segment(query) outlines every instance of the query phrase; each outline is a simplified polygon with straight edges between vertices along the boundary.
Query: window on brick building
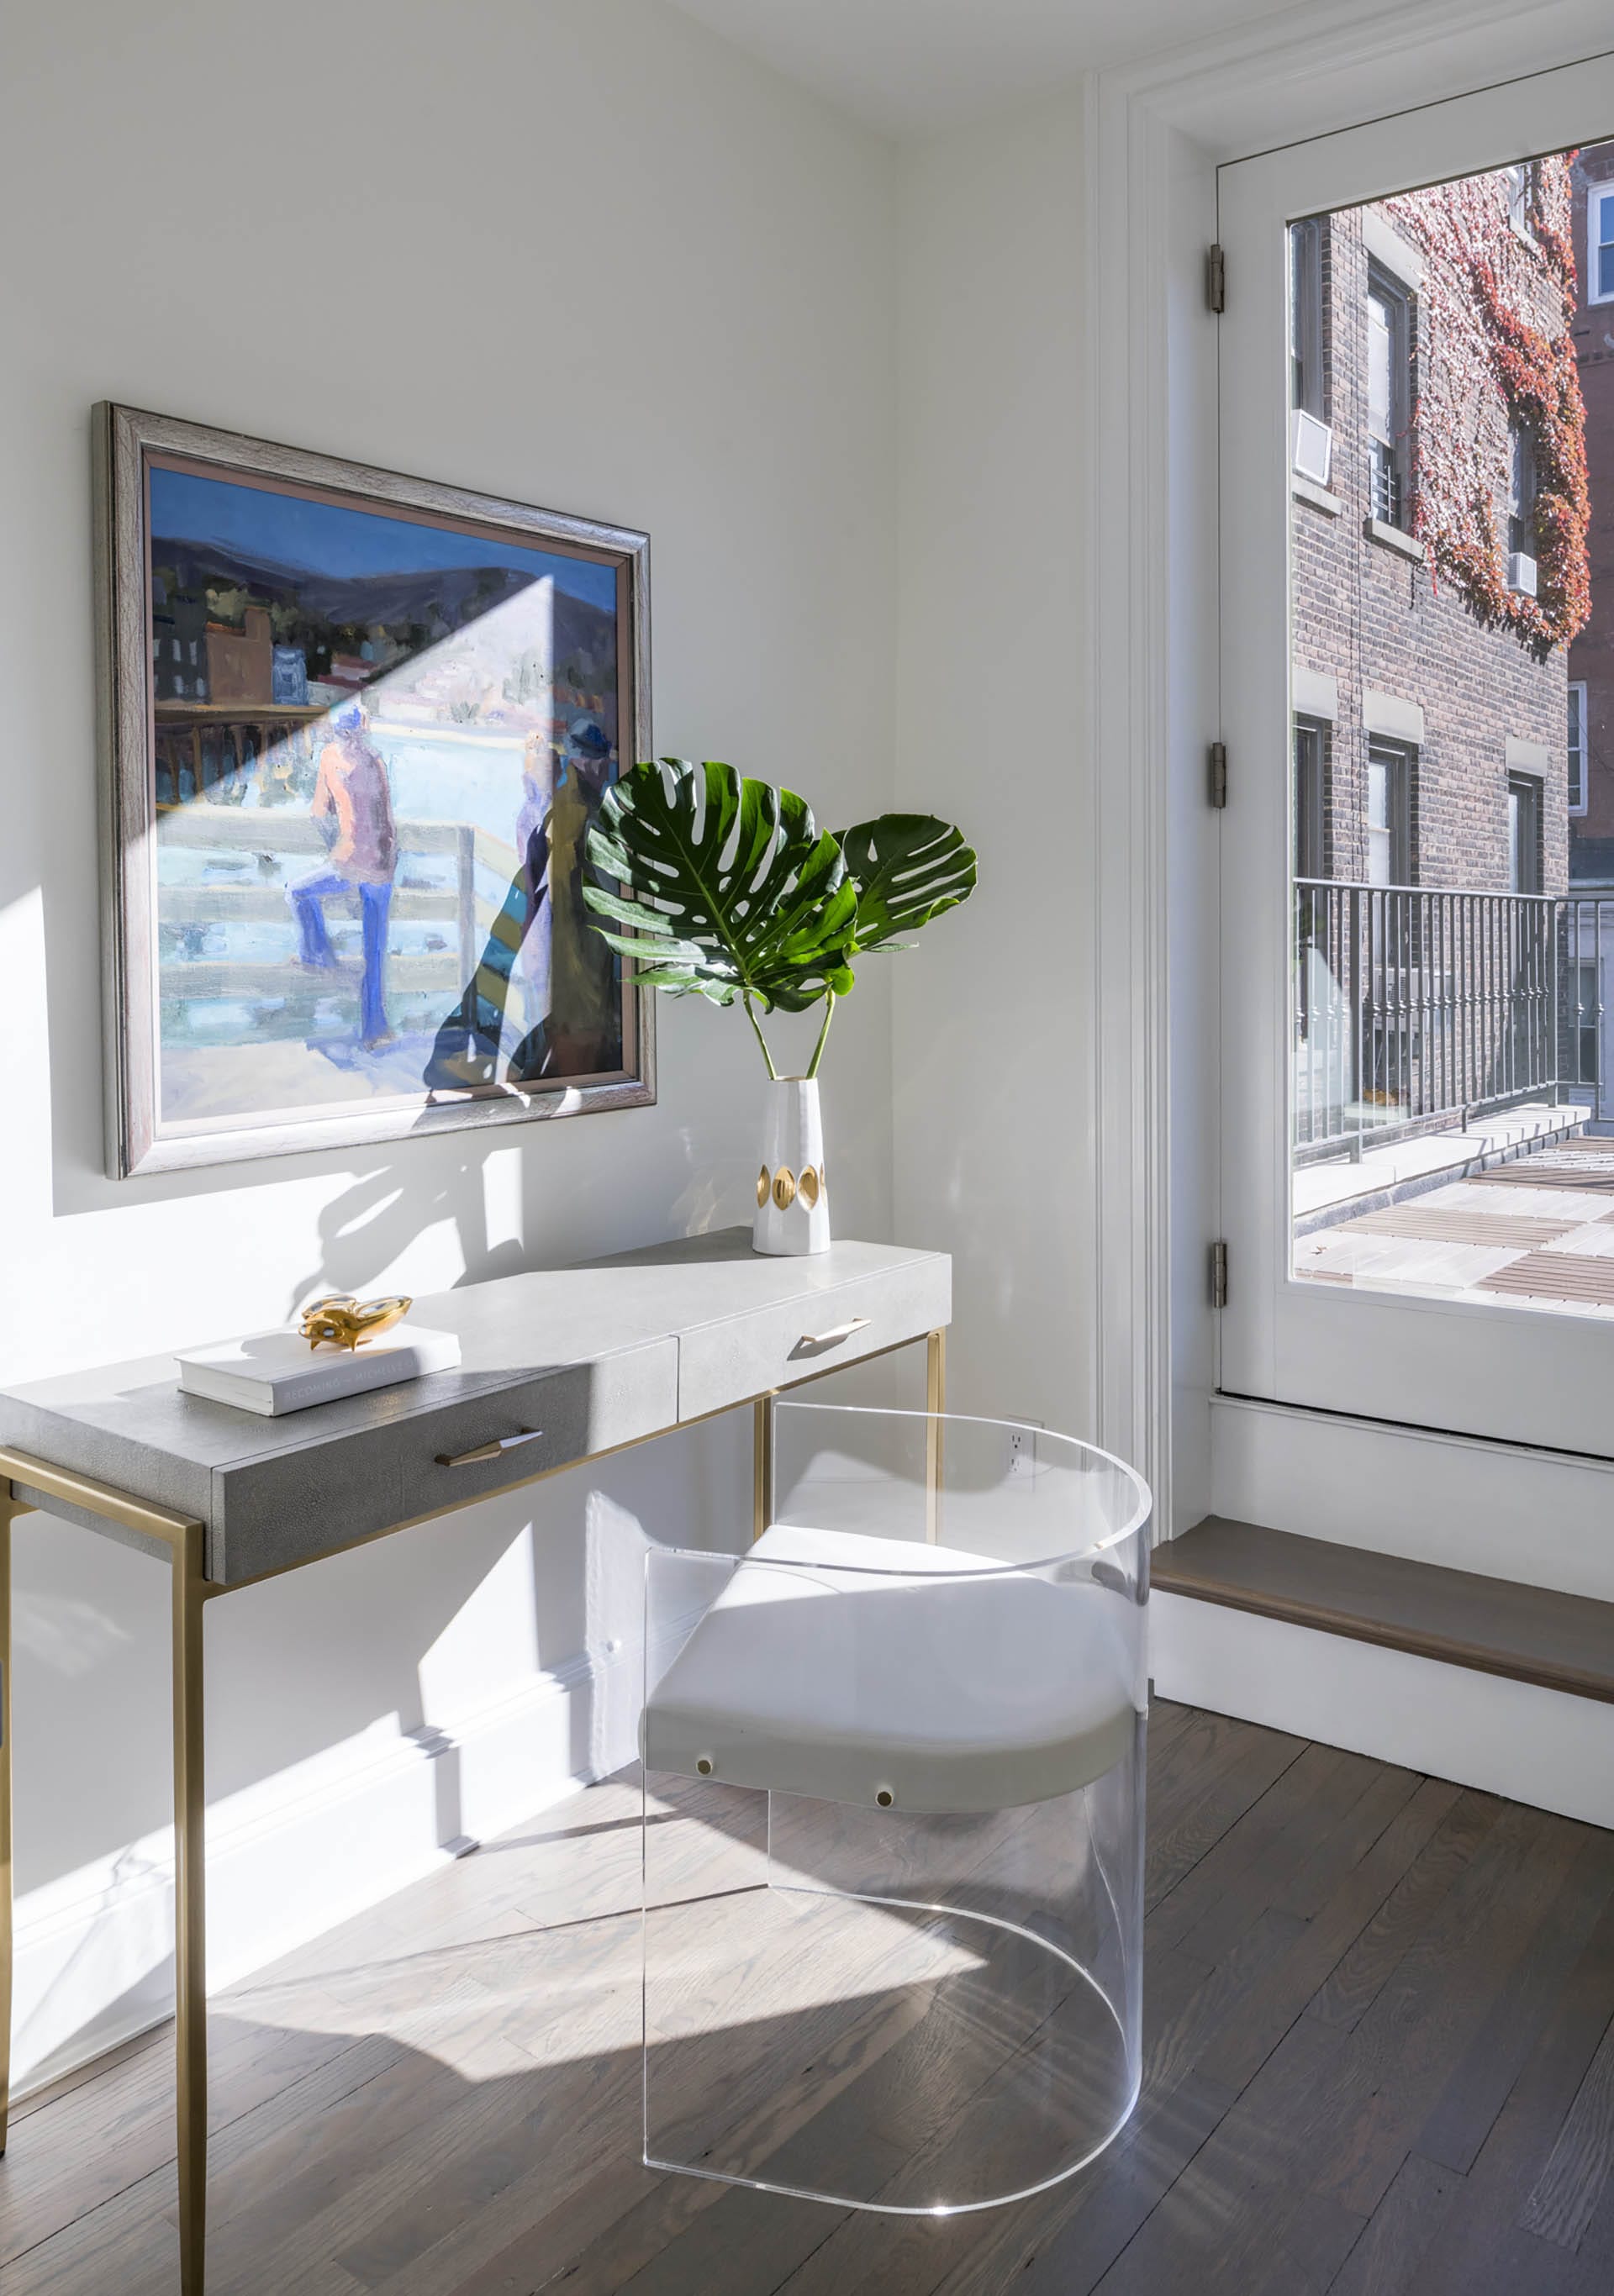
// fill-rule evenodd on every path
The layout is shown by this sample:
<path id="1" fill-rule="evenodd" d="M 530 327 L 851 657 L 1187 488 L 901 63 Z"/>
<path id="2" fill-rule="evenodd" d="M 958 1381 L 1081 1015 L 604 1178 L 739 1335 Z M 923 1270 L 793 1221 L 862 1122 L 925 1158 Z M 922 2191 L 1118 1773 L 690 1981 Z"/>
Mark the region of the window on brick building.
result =
<path id="1" fill-rule="evenodd" d="M 1366 847 L 1366 882 L 1374 886 L 1405 886 L 1412 881 L 1412 754 L 1400 745 L 1376 741 L 1370 745 L 1367 781 Z"/>
<path id="2" fill-rule="evenodd" d="M 1367 377 L 1370 514 L 1386 523 L 1404 529 L 1409 515 L 1409 430 L 1411 302 L 1404 290 L 1375 265 L 1369 271 L 1367 299 L 1368 344 Z"/>
<path id="3" fill-rule="evenodd" d="M 1509 586 L 1534 593 L 1537 552 L 1537 483 L 1536 451 L 1533 437 L 1526 425 L 1516 420 L 1510 425 L 1509 541 Z"/>
<path id="4" fill-rule="evenodd" d="M 1297 718 L 1294 730 L 1294 783 L 1295 874 L 1300 880 L 1322 880 L 1327 874 L 1325 826 L 1327 816 L 1328 730 L 1321 722 Z"/>
<path id="5" fill-rule="evenodd" d="M 1326 415 L 1322 345 L 1322 248 L 1323 219 L 1312 217 L 1290 227 L 1291 274 L 1290 325 L 1291 338 L 1291 406 L 1322 421 Z"/>
<path id="6" fill-rule="evenodd" d="M 1507 182 L 1510 222 L 1516 232 L 1534 244 L 1535 235 L 1534 226 L 1536 204 L 1536 169 L 1535 161 L 1526 161 L 1509 167 L 1504 172 Z"/>
<path id="7" fill-rule="evenodd" d="M 1519 894 L 1538 894 L 1542 889 L 1542 783 L 1537 777 L 1529 775 L 1510 774 L 1507 791 L 1509 859 L 1511 890 Z"/>
<path id="8" fill-rule="evenodd" d="M 1296 476 L 1326 488 L 1332 478 L 1332 434 L 1327 416 L 1328 379 L 1326 371 L 1324 258 L 1326 218 L 1312 217 L 1292 225 L 1289 229 L 1290 263 L 1289 329 L 1290 340 L 1290 419 L 1291 465 Z"/>
<path id="9" fill-rule="evenodd" d="M 1593 304 L 1614 300 L 1614 183 L 1592 184 L 1588 191 L 1587 275 L 1588 299 Z"/>
<path id="10" fill-rule="evenodd" d="M 1587 686 L 1584 681 L 1573 681 L 1568 686 L 1568 811 L 1571 816 L 1585 815 L 1587 809 L 1588 773 Z"/>

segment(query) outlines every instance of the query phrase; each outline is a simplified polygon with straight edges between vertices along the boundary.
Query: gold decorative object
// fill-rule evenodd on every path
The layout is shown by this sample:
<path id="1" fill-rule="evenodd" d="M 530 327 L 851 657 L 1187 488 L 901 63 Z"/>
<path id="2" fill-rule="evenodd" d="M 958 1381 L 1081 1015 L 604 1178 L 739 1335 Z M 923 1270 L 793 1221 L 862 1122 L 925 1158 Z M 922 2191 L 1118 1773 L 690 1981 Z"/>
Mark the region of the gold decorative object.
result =
<path id="1" fill-rule="evenodd" d="M 322 1342 L 343 1346 L 352 1351 L 396 1324 L 405 1316 L 413 1302 L 409 1297 L 393 1296 L 362 1301 L 350 1295 L 331 1295 L 312 1302 L 302 1311 L 299 1329 L 313 1349 Z"/>
<path id="2" fill-rule="evenodd" d="M 775 1205 L 782 1210 L 789 1207 L 796 1195 L 796 1182 L 794 1175 L 787 1166 L 781 1166 L 775 1173 L 772 1185 L 772 1196 Z"/>
<path id="3" fill-rule="evenodd" d="M 765 1165 L 760 1169 L 756 1185 L 756 1201 L 759 1208 L 766 1205 L 769 1199 L 770 1185 L 770 1176 L 768 1168 Z"/>
<path id="4" fill-rule="evenodd" d="M 818 1203 L 821 1188 L 820 1174 L 811 1164 L 803 1168 L 800 1175 L 798 1185 L 799 1193 L 803 1200 L 810 1209 Z"/>

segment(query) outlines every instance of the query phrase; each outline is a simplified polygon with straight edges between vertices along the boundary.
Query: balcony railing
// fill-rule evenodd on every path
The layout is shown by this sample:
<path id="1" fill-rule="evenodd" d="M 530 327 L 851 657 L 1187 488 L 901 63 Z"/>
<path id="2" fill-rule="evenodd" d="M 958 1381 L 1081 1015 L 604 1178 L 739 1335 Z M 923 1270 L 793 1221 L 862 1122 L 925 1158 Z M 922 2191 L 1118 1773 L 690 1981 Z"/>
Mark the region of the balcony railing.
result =
<path id="1" fill-rule="evenodd" d="M 1590 1097 L 1601 1113 L 1603 949 L 1614 958 L 1614 900 L 1381 886 L 1297 879 L 1294 910 L 1294 1144 L 1297 1160 L 1349 1152 L 1396 1136 L 1453 1127 L 1524 1101 Z"/>

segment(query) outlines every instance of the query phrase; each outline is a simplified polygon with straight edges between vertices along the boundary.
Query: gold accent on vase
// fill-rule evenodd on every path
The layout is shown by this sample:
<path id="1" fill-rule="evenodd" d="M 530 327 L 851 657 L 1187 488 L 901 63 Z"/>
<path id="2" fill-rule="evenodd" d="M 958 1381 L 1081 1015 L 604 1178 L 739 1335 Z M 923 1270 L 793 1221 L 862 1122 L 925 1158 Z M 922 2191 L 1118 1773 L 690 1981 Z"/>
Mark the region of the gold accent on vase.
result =
<path id="1" fill-rule="evenodd" d="M 811 1210 L 818 1203 L 821 1189 L 820 1175 L 813 1166 L 810 1165 L 803 1168 L 799 1177 L 798 1189 L 802 1199 Z"/>
<path id="2" fill-rule="evenodd" d="M 413 1303 L 409 1297 L 393 1296 L 362 1301 L 350 1295 L 331 1295 L 310 1303 L 302 1312 L 299 1327 L 301 1335 L 309 1340 L 311 1349 L 322 1342 L 342 1346 L 352 1351 L 400 1322 Z"/>
<path id="3" fill-rule="evenodd" d="M 765 1164 L 760 1169 L 756 1185 L 756 1201 L 759 1208 L 765 1206 L 769 1199 L 770 1188 L 770 1174 Z"/>
<path id="4" fill-rule="evenodd" d="M 771 1192 L 774 1203 L 780 1211 L 787 1209 L 795 1199 L 796 1193 L 796 1181 L 789 1168 L 782 1165 L 774 1175 Z"/>

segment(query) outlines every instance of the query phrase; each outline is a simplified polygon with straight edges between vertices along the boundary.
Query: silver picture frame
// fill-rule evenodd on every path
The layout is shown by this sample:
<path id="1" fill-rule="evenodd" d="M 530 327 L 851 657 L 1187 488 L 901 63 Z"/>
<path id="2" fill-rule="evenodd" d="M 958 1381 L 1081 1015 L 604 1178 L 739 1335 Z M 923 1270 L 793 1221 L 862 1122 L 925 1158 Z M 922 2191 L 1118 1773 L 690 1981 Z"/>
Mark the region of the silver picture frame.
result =
<path id="1" fill-rule="evenodd" d="M 153 467 L 190 471 L 341 507 L 413 513 L 417 523 L 614 569 L 616 767 L 651 756 L 648 539 L 645 533 L 107 402 L 94 412 L 102 824 L 103 954 L 107 1165 L 117 1178 L 654 1103 L 656 1095 L 654 996 L 617 972 L 621 1064 L 597 1072 L 490 1077 L 451 1090 L 423 1086 L 418 1099 L 385 1090 L 372 1105 L 293 1105 L 242 1114 L 190 1116 L 164 1104 L 161 1027 L 163 947 L 159 933 L 159 786 L 150 480 Z M 479 902 L 461 857 L 458 956 L 467 949 L 466 905 L 475 928 Z M 244 844 L 255 820 L 238 814 L 229 835 Z M 206 800 L 200 767 L 192 777 L 192 801 Z M 178 809 L 177 769 L 169 764 L 171 812 Z M 244 737 L 233 732 L 229 753 L 239 765 Z"/>

